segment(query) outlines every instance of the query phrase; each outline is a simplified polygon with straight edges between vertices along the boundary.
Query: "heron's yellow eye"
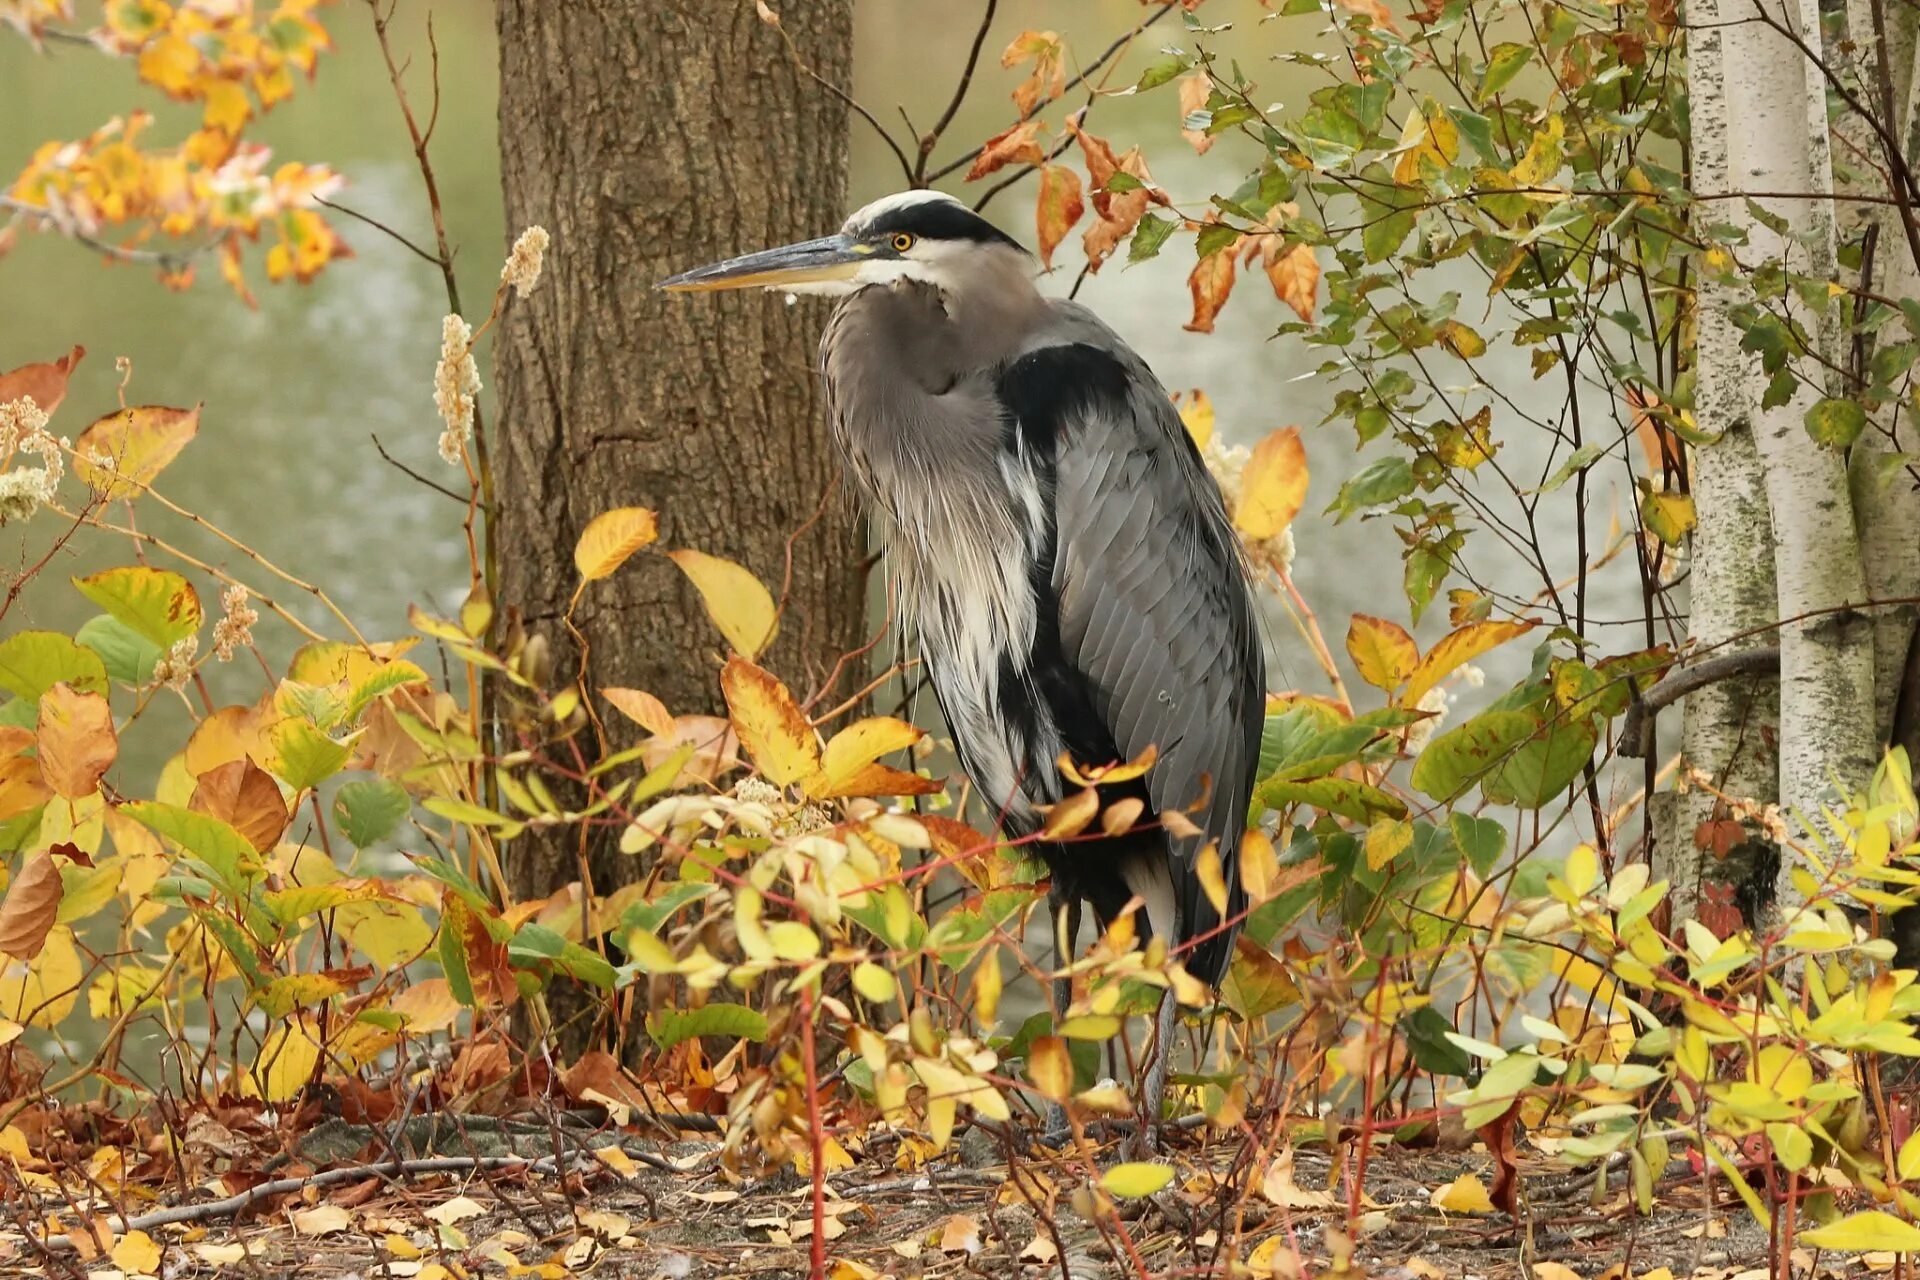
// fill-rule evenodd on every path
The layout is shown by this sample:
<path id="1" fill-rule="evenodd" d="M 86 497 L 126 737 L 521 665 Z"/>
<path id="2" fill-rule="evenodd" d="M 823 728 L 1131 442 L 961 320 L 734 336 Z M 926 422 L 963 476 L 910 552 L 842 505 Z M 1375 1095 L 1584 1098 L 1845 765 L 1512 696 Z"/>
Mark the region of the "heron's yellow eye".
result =
<path id="1" fill-rule="evenodd" d="M 915 242 L 915 236 L 902 232 L 893 234 L 890 241 L 893 249 L 897 252 L 903 253 L 912 247 Z"/>

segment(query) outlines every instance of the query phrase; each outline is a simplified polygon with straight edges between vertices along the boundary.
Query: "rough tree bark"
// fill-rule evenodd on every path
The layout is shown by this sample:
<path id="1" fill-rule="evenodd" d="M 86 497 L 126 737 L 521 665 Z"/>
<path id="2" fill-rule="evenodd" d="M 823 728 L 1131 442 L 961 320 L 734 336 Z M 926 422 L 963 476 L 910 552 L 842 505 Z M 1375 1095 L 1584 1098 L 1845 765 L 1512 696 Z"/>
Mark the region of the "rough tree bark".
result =
<path id="1" fill-rule="evenodd" d="M 844 217 L 847 173 L 846 110 L 798 68 L 781 33 L 759 21 L 753 5 L 714 5 L 692 0 L 499 0 L 500 136 L 508 229 L 544 224 L 553 241 L 541 287 L 511 311 L 498 346 L 497 528 L 502 598 L 556 655 L 556 685 L 575 674 L 562 618 L 577 581 L 570 553 L 585 522 L 609 507 L 638 504 L 658 511 L 663 546 L 697 548 L 741 561 L 778 592 L 789 538 L 819 510 L 836 474 L 812 375 L 822 311 L 752 293 L 690 299 L 655 293 L 652 283 L 674 271 L 740 252 L 826 233 Z M 585 592 L 574 618 L 589 643 L 592 683 L 644 688 L 679 715 L 719 709 L 716 655 L 722 646 L 693 592 L 664 557 L 643 555 Z M 797 546 L 781 637 L 765 660 L 800 687 L 864 638 L 857 521 L 846 501 L 833 501 Z M 786 34 L 804 63 L 835 84 L 849 79 L 852 0 L 818 0 L 782 9 Z M 579 831 L 529 832 L 505 852 L 515 895 L 542 896 L 579 877 Z M 596 892 L 604 893 L 642 868 L 613 852 L 608 841 L 587 851 Z M 556 1021 L 580 1006 L 556 992 Z M 584 1027 L 563 1041 L 577 1049 Z M 629 732 L 609 715 L 609 733 Z"/>

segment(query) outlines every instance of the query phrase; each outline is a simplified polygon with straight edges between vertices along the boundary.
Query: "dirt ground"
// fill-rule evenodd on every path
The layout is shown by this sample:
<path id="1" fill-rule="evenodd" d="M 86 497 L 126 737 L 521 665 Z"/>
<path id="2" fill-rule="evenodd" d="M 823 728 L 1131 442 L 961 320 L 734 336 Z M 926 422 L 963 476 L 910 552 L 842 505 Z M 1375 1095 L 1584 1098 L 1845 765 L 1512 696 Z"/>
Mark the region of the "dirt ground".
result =
<path id="1" fill-rule="evenodd" d="M 1358 1247 L 1344 1246 L 1345 1194 L 1327 1153 L 1294 1152 L 1290 1175 L 1277 1175 L 1224 1144 L 1189 1144 L 1168 1156 L 1176 1175 L 1164 1191 L 1088 1219 L 1087 1165 L 1079 1159 L 1019 1157 L 1010 1168 L 999 1145 L 975 1130 L 945 1157 L 902 1173 L 898 1153 L 882 1141 L 829 1177 L 824 1236 L 833 1280 L 991 1276 L 993 1280 L 1086 1279 L 1135 1275 L 1287 1277 L 1345 1273 L 1404 1280 L 1615 1280 L 1666 1271 L 1679 1280 L 1763 1280 L 1768 1263 L 1766 1238 L 1727 1191 L 1683 1172 L 1662 1182 L 1652 1215 L 1634 1214 L 1619 1172 L 1597 1194 L 1594 1174 L 1571 1175 L 1550 1159 L 1523 1159 L 1524 1212 L 1442 1212 L 1435 1193 L 1465 1175 L 1492 1181 L 1485 1152 L 1377 1151 L 1368 1164 Z M 807 1181 L 793 1174 L 746 1182 L 724 1173 L 715 1142 L 684 1142 L 603 1159 L 563 1180 L 510 1169 L 394 1180 L 366 1177 L 280 1200 L 255 1216 L 153 1228 L 146 1243 L 108 1235 L 102 1251 L 78 1229 L 74 1206 L 39 1205 L 67 1233 L 50 1253 L 29 1239 L 23 1205 L 8 1206 L 14 1230 L 0 1230 L 0 1273 L 114 1280 L 232 1276 L 342 1280 L 446 1280 L 450 1277 L 591 1275 L 629 1280 L 696 1280 L 807 1275 L 812 1222 Z M 1862 1273 L 1857 1258 L 1796 1256 L 1796 1272 Z"/>

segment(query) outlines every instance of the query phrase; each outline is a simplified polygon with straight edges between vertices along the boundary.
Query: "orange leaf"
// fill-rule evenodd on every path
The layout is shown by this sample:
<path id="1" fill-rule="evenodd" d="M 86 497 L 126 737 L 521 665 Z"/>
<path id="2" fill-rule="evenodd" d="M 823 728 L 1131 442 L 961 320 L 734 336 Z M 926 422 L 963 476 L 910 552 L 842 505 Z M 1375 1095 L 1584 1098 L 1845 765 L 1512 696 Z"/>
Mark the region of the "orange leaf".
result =
<path id="1" fill-rule="evenodd" d="M 84 347 L 75 345 L 69 354 L 54 361 L 29 364 L 0 375 L 0 405 L 24 397 L 32 399 L 44 414 L 51 415 L 64 398 L 71 372 L 86 352 Z"/>
<path id="2" fill-rule="evenodd" d="M 239 759 L 222 764 L 200 776 L 189 801 L 189 808 L 220 819 L 244 836 L 257 852 L 266 853 L 273 850 L 291 819 L 279 786 L 272 777 L 249 759 Z"/>
<path id="3" fill-rule="evenodd" d="M 63 883 L 58 869 L 50 853 L 40 853 L 27 861 L 8 888 L 4 901 L 0 901 L 0 950 L 20 960 L 31 960 L 39 954 L 55 922 L 63 892 Z"/>
<path id="4" fill-rule="evenodd" d="M 1375 25 L 1397 33 L 1399 29 L 1386 5 L 1380 0 L 1335 0 L 1339 5 L 1351 12 L 1369 17 Z"/>
<path id="5" fill-rule="evenodd" d="M 1188 285 L 1193 301 L 1193 316 L 1184 328 L 1194 332 L 1213 332 L 1215 318 L 1226 302 L 1234 286 L 1236 275 L 1236 254 L 1230 245 L 1199 259 L 1189 277 Z"/>
<path id="6" fill-rule="evenodd" d="M 102 775 L 117 756 L 117 737 L 107 699 L 96 693 L 78 692 L 63 682 L 54 684 L 40 699 L 37 741 L 40 771 L 47 786 L 66 799 L 78 799 L 95 793 Z"/>
<path id="7" fill-rule="evenodd" d="M 1256 447 L 1243 473 L 1241 497 L 1234 515 L 1236 525 L 1252 539 L 1273 538 L 1283 531 L 1302 507 L 1309 482 L 1308 463 L 1297 427 L 1288 427 L 1268 435 Z"/>
<path id="8" fill-rule="evenodd" d="M 657 535 L 657 523 L 653 512 L 644 508 L 628 507 L 607 511 L 593 518 L 582 532 L 574 552 L 575 564 L 582 577 L 588 580 L 605 578 L 614 572 L 634 553 L 653 542 Z"/>
<path id="9" fill-rule="evenodd" d="M 892 717 L 869 717 L 849 726 L 833 737 L 825 748 L 821 776 L 808 784 L 809 793 L 819 798 L 930 794 L 941 790 L 942 782 L 877 763 L 882 756 L 909 748 L 924 735 L 917 727 Z"/>
<path id="10" fill-rule="evenodd" d="M 1278 298 L 1296 312 L 1304 322 L 1312 322 L 1321 270 L 1312 247 L 1302 242 L 1285 249 L 1283 239 L 1276 235 L 1269 235 L 1262 247 L 1263 265 Z"/>
<path id="11" fill-rule="evenodd" d="M 1018 123 L 986 142 L 964 179 L 970 182 L 986 176 L 1011 163 L 1042 164 L 1047 158 L 1037 138 L 1040 122 L 1036 119 Z"/>
<path id="12" fill-rule="evenodd" d="M 766 671 L 736 655 L 727 661 L 720 677 L 731 720 L 746 750 L 767 780 L 781 787 L 816 780 L 821 772 L 821 757 L 815 733 L 785 685 Z"/>
<path id="13" fill-rule="evenodd" d="M 659 699 L 641 690 L 618 687 L 603 687 L 599 692 L 624 715 L 656 735 L 672 734 L 675 728 L 675 719 Z"/>
<path id="14" fill-rule="evenodd" d="M 1039 252 L 1043 267 L 1050 269 L 1052 254 L 1066 234 L 1083 216 L 1085 207 L 1082 195 L 1082 184 L 1076 171 L 1064 165 L 1047 164 L 1041 171 L 1036 215 Z"/>
<path id="15" fill-rule="evenodd" d="M 1212 81 L 1205 71 L 1196 70 L 1178 81 L 1178 107 L 1182 123 L 1181 136 L 1200 154 L 1205 154 L 1211 147 L 1216 139 L 1212 135 L 1185 127 L 1185 122 L 1192 113 L 1205 108 L 1212 91 Z"/>
<path id="16" fill-rule="evenodd" d="M 1091 198 L 1098 220 L 1084 235 L 1083 245 L 1090 267 L 1094 271 L 1137 226 L 1150 203 L 1168 204 L 1166 197 L 1152 186 L 1151 176 L 1138 147 L 1131 149 L 1122 157 L 1116 158 L 1108 142 L 1079 128 L 1077 121 L 1070 120 L 1067 126 L 1079 143 L 1087 165 Z M 1105 188 L 1116 172 L 1124 172 L 1144 184 L 1141 188 L 1124 192 L 1109 192 Z"/>
<path id="17" fill-rule="evenodd" d="M 187 410 L 156 406 L 119 409 L 89 426 L 74 444 L 74 476 L 111 501 L 135 497 L 144 485 L 149 485 L 197 433 L 200 407 Z M 102 468 L 88 460 L 94 455 L 104 455 L 111 465 Z"/>
<path id="18" fill-rule="evenodd" d="M 1065 46 L 1056 31 L 1022 31 L 1007 47 L 1001 57 L 1002 68 L 1010 69 L 1031 61 L 1034 65 L 1027 78 L 1013 91 L 1012 96 L 1023 116 L 1031 113 L 1041 101 L 1043 95 L 1050 100 L 1061 92 L 1064 82 L 1064 64 Z"/>
<path id="19" fill-rule="evenodd" d="M 1355 614 L 1351 621 L 1346 641 L 1347 650 L 1358 672 L 1369 684 L 1389 692 L 1398 687 L 1414 670 L 1418 660 L 1417 645 L 1408 632 L 1396 622 L 1362 614 Z"/>
<path id="20" fill-rule="evenodd" d="M 1096 817 L 1100 809 L 1099 793 L 1093 788 L 1087 787 L 1055 804 L 1045 808 L 1046 819 L 1041 838 L 1052 841 L 1064 840 L 1077 835 Z"/>

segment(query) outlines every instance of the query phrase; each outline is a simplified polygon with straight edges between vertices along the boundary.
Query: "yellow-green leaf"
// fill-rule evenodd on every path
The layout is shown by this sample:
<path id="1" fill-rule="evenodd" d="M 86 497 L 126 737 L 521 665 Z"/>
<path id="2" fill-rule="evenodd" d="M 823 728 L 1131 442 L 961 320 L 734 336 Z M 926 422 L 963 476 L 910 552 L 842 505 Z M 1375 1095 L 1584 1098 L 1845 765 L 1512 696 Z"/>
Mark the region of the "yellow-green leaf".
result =
<path id="1" fill-rule="evenodd" d="M 593 518 L 583 531 L 575 547 L 574 558 L 577 570 L 587 581 L 598 580 L 611 575 L 635 553 L 654 541 L 657 536 L 657 522 L 653 511 L 644 508 L 626 507 L 607 511 Z"/>
<path id="2" fill-rule="evenodd" d="M 1856 1252 L 1879 1251 L 1904 1252 L 1920 1250 L 1920 1227 L 1880 1210 L 1870 1210 L 1854 1214 L 1828 1225 L 1800 1232 L 1797 1239 L 1800 1243 L 1817 1248 Z"/>
<path id="3" fill-rule="evenodd" d="M 1419 662 L 1409 676 L 1400 700 L 1406 706 L 1416 706 L 1423 695 L 1463 665 L 1533 628 L 1535 624 L 1530 621 L 1487 621 L 1469 624 L 1454 631 L 1437 642 Z"/>
<path id="4" fill-rule="evenodd" d="M 336 741 L 303 719 L 291 718 L 276 723 L 271 732 L 273 755 L 269 762 L 270 771 L 296 791 L 304 790 L 337 773 L 345 764 L 351 752 L 351 737 L 346 742 Z"/>
<path id="5" fill-rule="evenodd" d="M 141 566 L 126 566 L 71 580 L 81 593 L 123 624 L 165 649 L 196 632 L 202 619 L 201 603 L 193 586 L 178 573 Z"/>
<path id="6" fill-rule="evenodd" d="M 111 501 L 135 497 L 144 490 L 196 434 L 200 407 L 185 410 L 154 405 L 120 409 L 100 419 L 83 431 L 73 445 L 75 478 Z M 95 465 L 94 457 L 104 458 L 106 466 Z"/>
<path id="7" fill-rule="evenodd" d="M 1113 1165 L 1102 1176 L 1102 1186 L 1109 1194 L 1123 1198 L 1142 1198 L 1158 1192 L 1170 1183 L 1175 1171 L 1170 1165 L 1141 1162 L 1130 1162 Z"/>
<path id="8" fill-rule="evenodd" d="M 709 616 L 735 651 L 748 659 L 757 657 L 773 639 L 777 629 L 777 608 L 771 594 L 753 573 L 735 562 L 688 548 L 667 553 L 698 590 Z"/>
<path id="9" fill-rule="evenodd" d="M 1391 693 L 1414 671 L 1418 658 L 1417 645 L 1408 632 L 1396 622 L 1356 613 L 1351 620 L 1346 642 L 1347 650 L 1362 678 L 1375 687 Z"/>

